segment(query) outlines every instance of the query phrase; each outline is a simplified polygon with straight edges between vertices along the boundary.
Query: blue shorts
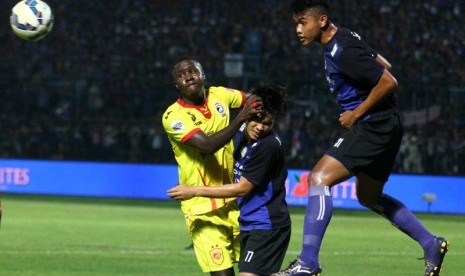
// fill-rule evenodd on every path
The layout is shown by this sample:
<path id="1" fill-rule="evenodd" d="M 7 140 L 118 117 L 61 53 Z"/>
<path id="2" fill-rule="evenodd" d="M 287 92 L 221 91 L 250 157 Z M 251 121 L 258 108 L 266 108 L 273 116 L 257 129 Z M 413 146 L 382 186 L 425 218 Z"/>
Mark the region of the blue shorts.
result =
<path id="1" fill-rule="evenodd" d="M 339 161 L 349 170 L 355 175 L 363 173 L 381 182 L 386 182 L 388 179 L 397 156 L 401 143 L 403 132 L 402 124 L 398 113 L 394 113 L 364 121 L 360 119 L 351 129 L 345 130 L 334 139 L 326 153 Z"/>

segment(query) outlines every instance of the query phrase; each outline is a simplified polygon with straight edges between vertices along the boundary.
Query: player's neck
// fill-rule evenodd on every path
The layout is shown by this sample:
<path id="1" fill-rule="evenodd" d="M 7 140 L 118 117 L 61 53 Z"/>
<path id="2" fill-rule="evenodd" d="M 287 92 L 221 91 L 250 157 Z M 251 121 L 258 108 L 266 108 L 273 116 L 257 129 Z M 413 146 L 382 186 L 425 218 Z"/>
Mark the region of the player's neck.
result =
<path id="1" fill-rule="evenodd" d="M 324 48 L 326 46 L 333 37 L 337 31 L 339 29 L 332 23 L 330 23 L 328 27 L 324 31 L 321 36 L 321 44 Z"/>
<path id="2" fill-rule="evenodd" d="M 193 106 L 201 106 L 205 104 L 206 102 L 205 97 L 201 97 L 191 98 L 182 97 L 181 99 L 185 104 Z"/>
<path id="3" fill-rule="evenodd" d="M 201 106 L 205 104 L 206 102 L 208 88 L 206 91 L 203 87 L 197 94 L 189 96 L 183 95 L 181 98 L 184 103 L 191 105 L 197 106 Z"/>

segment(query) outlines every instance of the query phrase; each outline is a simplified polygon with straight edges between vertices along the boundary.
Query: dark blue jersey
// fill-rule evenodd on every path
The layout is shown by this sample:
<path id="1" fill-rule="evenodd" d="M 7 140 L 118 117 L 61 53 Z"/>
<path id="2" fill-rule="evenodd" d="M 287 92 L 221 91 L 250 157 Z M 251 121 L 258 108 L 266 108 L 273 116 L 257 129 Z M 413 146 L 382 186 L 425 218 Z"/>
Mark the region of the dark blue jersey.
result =
<path id="1" fill-rule="evenodd" d="M 365 100 L 374 86 L 376 85 L 385 69 L 381 64 L 376 61 L 377 53 L 363 41 L 357 33 L 345 28 L 339 28 L 333 37 L 326 46 L 324 50 L 326 78 L 331 92 L 336 99 L 342 111 L 353 110 L 359 106 L 361 102 Z M 372 109 L 364 116 L 364 120 L 386 114 L 397 112 L 396 94 L 394 92 L 389 94 L 386 98 Z"/>
<path id="2" fill-rule="evenodd" d="M 246 231 L 255 229 L 270 230 L 290 226 L 291 222 L 287 204 L 285 200 L 286 191 L 285 188 L 285 183 L 287 176 L 287 168 L 285 167 L 283 149 L 279 138 L 274 131 L 256 141 L 248 141 L 245 137 L 245 123 L 234 137 L 235 150 L 234 155 L 235 164 L 234 171 L 235 182 L 237 183 L 241 176 L 253 183 L 254 187 L 246 196 L 238 197 L 238 202 L 240 209 L 240 216 L 239 221 L 241 230 Z"/>

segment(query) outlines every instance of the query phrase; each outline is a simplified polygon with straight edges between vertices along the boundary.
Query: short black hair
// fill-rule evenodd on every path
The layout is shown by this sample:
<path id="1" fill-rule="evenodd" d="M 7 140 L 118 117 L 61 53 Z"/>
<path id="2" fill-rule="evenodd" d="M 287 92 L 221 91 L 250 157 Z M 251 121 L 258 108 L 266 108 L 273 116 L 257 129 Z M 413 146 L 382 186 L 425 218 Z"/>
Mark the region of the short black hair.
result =
<path id="1" fill-rule="evenodd" d="M 171 73 L 173 77 L 177 66 L 181 63 L 186 62 L 190 62 L 194 64 L 194 67 L 195 65 L 204 79 L 205 77 L 205 72 L 201 63 L 196 59 L 192 57 L 186 56 L 182 56 L 184 57 L 177 58 L 172 66 L 172 68 Z"/>
<path id="2" fill-rule="evenodd" d="M 262 99 L 264 111 L 271 115 L 275 119 L 277 119 L 286 113 L 287 109 L 288 97 L 288 92 L 286 87 L 279 85 L 271 83 L 262 83 L 250 89 L 248 93 L 259 96 Z"/>
<path id="3" fill-rule="evenodd" d="M 315 9 L 321 15 L 327 15 L 329 19 L 330 13 L 330 8 L 329 4 L 325 1 L 303 0 L 293 0 L 291 4 L 290 3 L 290 8 L 293 14 L 300 14 L 310 9 Z"/>

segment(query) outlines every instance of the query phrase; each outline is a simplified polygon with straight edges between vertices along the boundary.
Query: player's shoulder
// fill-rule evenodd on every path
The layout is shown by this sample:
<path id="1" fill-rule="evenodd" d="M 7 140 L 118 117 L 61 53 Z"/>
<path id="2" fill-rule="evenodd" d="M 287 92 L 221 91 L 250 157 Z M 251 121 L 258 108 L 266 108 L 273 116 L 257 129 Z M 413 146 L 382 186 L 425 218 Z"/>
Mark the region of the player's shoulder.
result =
<path id="1" fill-rule="evenodd" d="M 341 28 L 337 38 L 338 42 L 342 49 L 341 58 L 346 58 L 351 59 L 356 56 L 361 55 L 369 54 L 371 56 L 375 58 L 378 53 L 365 42 L 360 34 L 350 29 L 346 28 Z"/>
<path id="2" fill-rule="evenodd" d="M 349 46 L 355 44 L 359 44 L 357 43 L 363 42 L 362 36 L 355 31 L 352 30 L 348 28 L 339 28 L 337 32 L 336 31 L 336 36 L 338 40 L 341 44 L 346 44 Z"/>
<path id="3" fill-rule="evenodd" d="M 211 86 L 207 89 L 209 89 L 209 93 L 215 93 L 213 94 L 219 93 L 223 93 L 230 92 L 234 93 L 241 92 L 240 90 L 228 87 L 220 86 Z"/>
<path id="4" fill-rule="evenodd" d="M 282 144 L 281 140 L 277 134 L 273 131 L 272 130 L 269 134 L 259 140 L 259 143 L 261 147 L 265 149 L 269 152 L 273 152 L 275 150 L 281 150 L 282 146 Z"/>
<path id="5" fill-rule="evenodd" d="M 176 102 L 178 101 L 176 101 L 166 108 L 164 112 L 163 111 L 162 119 L 163 121 L 168 120 L 171 118 L 178 116 L 181 114 L 181 110 L 184 108 Z"/>
<path id="6" fill-rule="evenodd" d="M 269 142 L 268 143 L 272 144 L 276 147 L 282 147 L 282 142 L 279 136 L 276 132 L 272 131 L 267 137 Z"/>
<path id="7" fill-rule="evenodd" d="M 213 87 L 209 87 L 208 95 L 209 101 L 213 102 L 214 101 L 222 102 L 224 103 L 228 103 L 237 99 L 241 99 L 245 97 L 245 93 L 239 90 L 227 87 L 221 86 L 211 86 Z"/>

